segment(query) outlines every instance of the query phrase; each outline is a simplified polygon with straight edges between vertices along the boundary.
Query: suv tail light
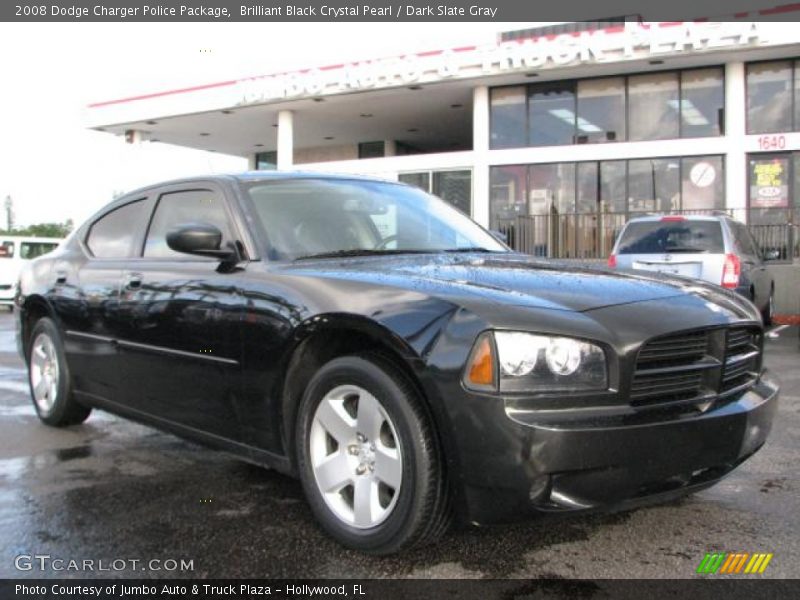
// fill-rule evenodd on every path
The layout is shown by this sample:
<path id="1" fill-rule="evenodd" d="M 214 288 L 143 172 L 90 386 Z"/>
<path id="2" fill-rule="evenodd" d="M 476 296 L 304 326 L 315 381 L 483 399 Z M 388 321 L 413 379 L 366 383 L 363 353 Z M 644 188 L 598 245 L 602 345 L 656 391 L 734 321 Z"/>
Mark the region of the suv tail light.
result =
<path id="1" fill-rule="evenodd" d="M 616 255 L 612 254 L 610 254 L 607 261 L 607 264 L 609 268 L 616 268 L 617 266 L 617 260 Z"/>
<path id="2" fill-rule="evenodd" d="M 728 253 L 725 257 L 721 283 L 723 287 L 731 289 L 738 287 L 741 270 L 741 261 L 737 255 Z"/>

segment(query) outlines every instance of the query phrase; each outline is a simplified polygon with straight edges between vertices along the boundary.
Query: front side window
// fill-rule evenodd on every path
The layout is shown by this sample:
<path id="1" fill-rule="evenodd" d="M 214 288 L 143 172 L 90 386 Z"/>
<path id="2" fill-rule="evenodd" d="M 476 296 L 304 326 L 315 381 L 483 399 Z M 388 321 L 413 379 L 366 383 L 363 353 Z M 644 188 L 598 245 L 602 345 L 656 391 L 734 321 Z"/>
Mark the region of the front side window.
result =
<path id="1" fill-rule="evenodd" d="M 353 180 L 294 179 L 281 181 L 251 183 L 244 186 L 270 246 L 270 257 L 279 260 L 293 260 L 307 256 L 391 252 L 440 252 L 479 249 L 494 252 L 506 251 L 501 244 L 456 208 L 414 187 L 389 183 Z"/>
<path id="2" fill-rule="evenodd" d="M 210 190 L 190 190 L 162 194 L 158 202 L 148 232 L 144 250 L 144 256 L 156 258 L 177 257 L 185 258 L 189 255 L 176 252 L 167 246 L 166 234 L 172 229 L 179 226 L 194 223 L 201 223 L 216 226 L 222 233 L 221 248 L 232 239 L 231 230 L 221 196 Z"/>
<path id="3" fill-rule="evenodd" d="M 85 242 L 93 256 L 100 258 L 121 258 L 134 256 L 134 239 L 145 216 L 145 200 L 138 200 L 127 204 L 108 213 L 92 224 Z"/>

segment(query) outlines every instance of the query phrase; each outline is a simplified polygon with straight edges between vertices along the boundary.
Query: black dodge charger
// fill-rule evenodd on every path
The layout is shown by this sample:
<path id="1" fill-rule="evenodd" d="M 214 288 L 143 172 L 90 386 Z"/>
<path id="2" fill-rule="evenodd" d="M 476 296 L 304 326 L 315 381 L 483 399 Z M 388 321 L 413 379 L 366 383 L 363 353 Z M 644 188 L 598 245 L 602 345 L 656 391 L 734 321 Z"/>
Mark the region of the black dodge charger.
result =
<path id="1" fill-rule="evenodd" d="M 763 328 L 758 310 L 748 301 L 721 288 L 688 279 L 605 271 L 538 261 L 512 251 L 461 213 L 414 187 L 359 177 L 260 172 L 175 181 L 138 190 L 108 205 L 72 234 L 59 250 L 33 262 L 22 274 L 17 299 L 19 348 L 28 365 L 33 402 L 40 419 L 53 427 L 81 423 L 95 407 L 234 453 L 242 458 L 299 477 L 314 513 L 327 532 L 347 546 L 374 553 L 389 553 L 438 539 L 454 517 L 470 523 L 490 523 L 539 513 L 634 507 L 671 498 L 710 486 L 758 450 L 768 437 L 779 388 L 762 365 Z"/>

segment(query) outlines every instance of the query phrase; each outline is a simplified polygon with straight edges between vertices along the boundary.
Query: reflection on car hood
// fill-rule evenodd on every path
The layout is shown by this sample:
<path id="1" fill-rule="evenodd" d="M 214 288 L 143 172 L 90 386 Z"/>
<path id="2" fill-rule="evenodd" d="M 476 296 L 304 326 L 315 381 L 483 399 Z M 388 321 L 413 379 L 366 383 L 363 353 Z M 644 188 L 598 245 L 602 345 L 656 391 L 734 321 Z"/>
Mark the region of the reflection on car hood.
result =
<path id="1" fill-rule="evenodd" d="M 377 256 L 342 259 L 312 260 L 294 263 L 286 269 L 293 274 L 361 282 L 394 287 L 440 296 L 467 295 L 493 302 L 559 310 L 586 311 L 608 306 L 667 298 L 692 293 L 717 302 L 738 304 L 737 300 L 720 288 L 684 278 L 657 274 L 608 271 L 592 265 L 546 261 L 519 254 L 475 254 L 437 254 Z"/>

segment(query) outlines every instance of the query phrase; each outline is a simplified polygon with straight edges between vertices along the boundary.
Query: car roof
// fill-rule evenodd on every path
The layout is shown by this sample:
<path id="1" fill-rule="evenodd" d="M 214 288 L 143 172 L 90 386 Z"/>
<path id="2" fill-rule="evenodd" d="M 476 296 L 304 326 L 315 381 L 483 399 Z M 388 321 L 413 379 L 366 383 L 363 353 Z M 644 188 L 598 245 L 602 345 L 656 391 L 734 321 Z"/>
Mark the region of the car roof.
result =
<path id="1" fill-rule="evenodd" d="M 266 170 L 222 173 L 177 178 L 158 182 L 132 190 L 124 195 L 125 198 L 146 192 L 154 188 L 195 182 L 214 181 L 236 181 L 247 182 L 304 179 L 355 180 L 373 182 L 392 183 L 402 185 L 408 185 L 403 183 L 376 177 L 354 174 L 296 170 L 288 171 Z"/>

